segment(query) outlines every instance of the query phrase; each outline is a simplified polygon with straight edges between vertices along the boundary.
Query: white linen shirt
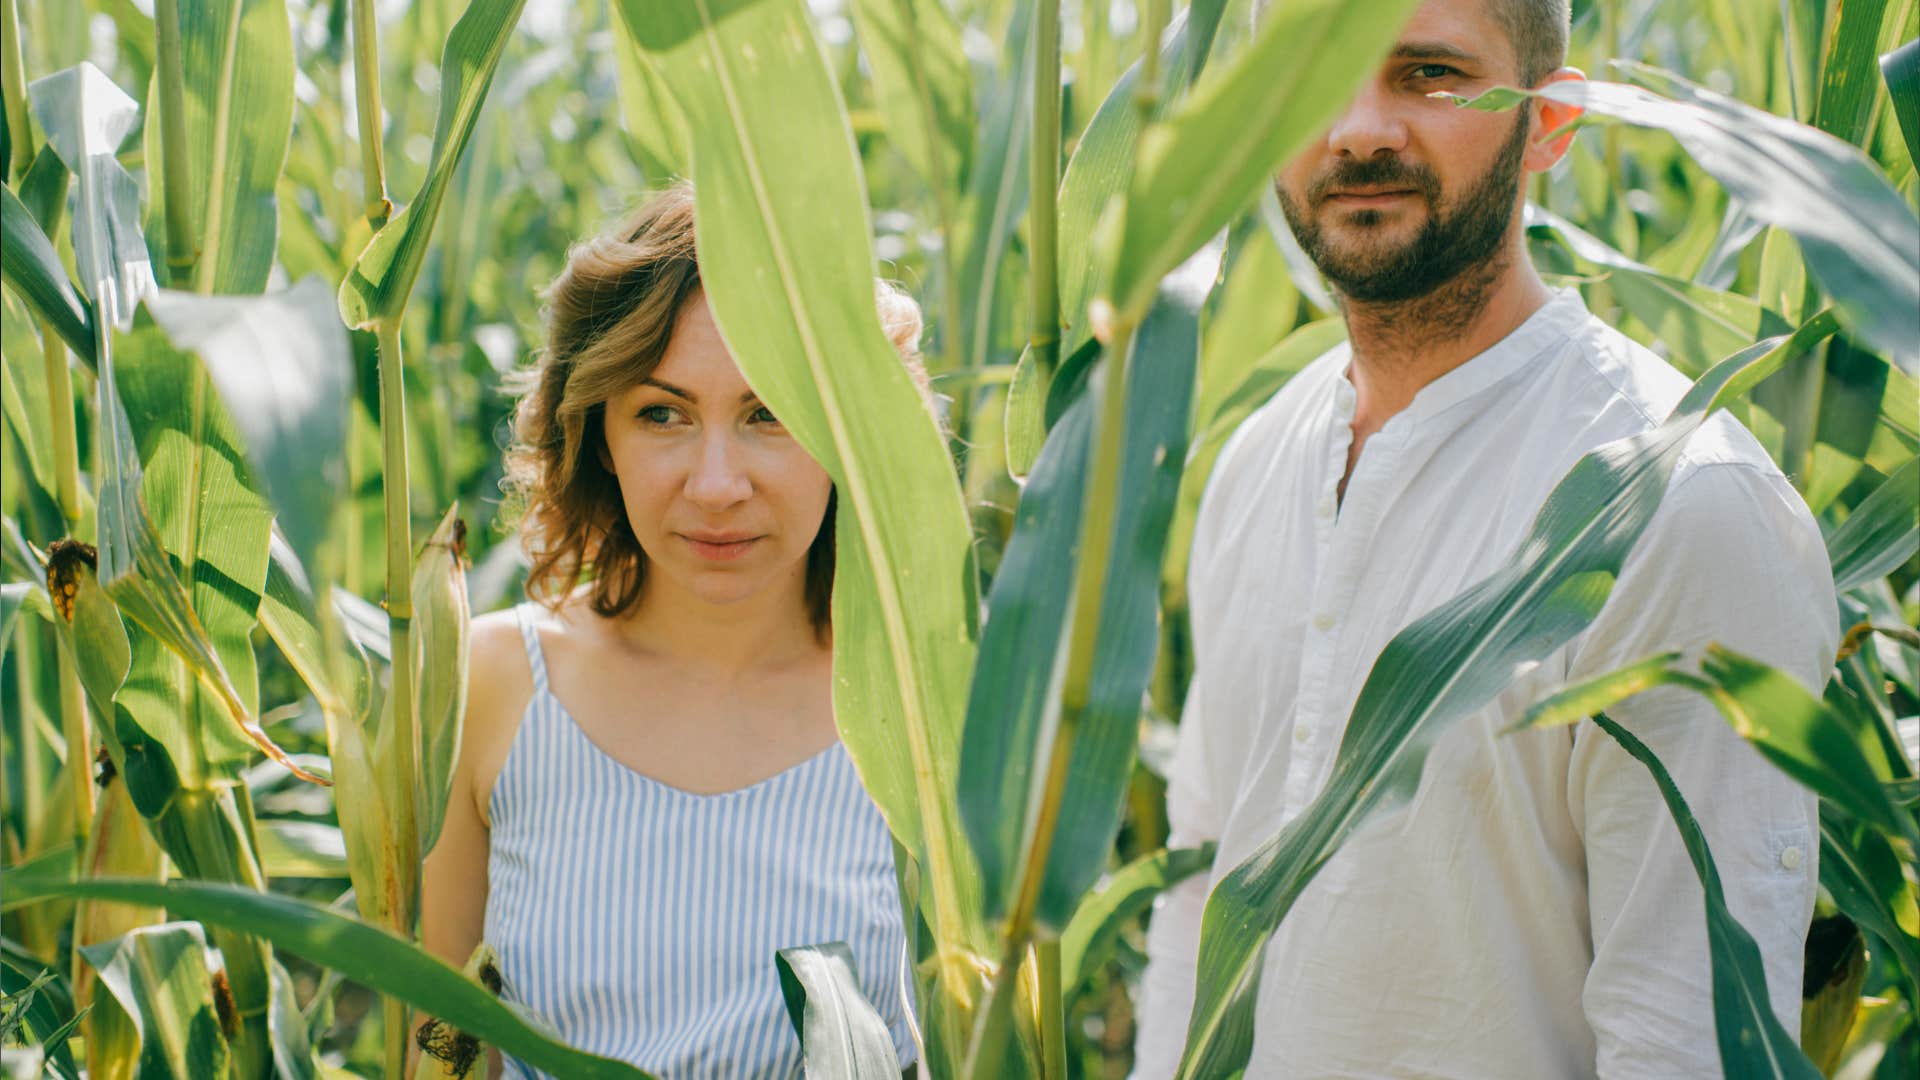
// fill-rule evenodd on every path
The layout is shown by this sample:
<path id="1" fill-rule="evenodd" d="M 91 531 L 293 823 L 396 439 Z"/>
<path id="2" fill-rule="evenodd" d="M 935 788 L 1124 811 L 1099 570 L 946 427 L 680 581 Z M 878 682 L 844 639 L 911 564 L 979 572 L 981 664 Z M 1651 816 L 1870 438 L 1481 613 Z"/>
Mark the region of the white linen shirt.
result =
<path id="1" fill-rule="evenodd" d="M 1412 804 L 1365 825 L 1322 869 L 1270 941 L 1258 993 L 1250 1078 L 1718 1078 L 1702 888 L 1647 770 L 1593 724 L 1499 735 L 1545 693 L 1661 651 L 1715 641 L 1783 669 L 1816 693 L 1829 674 L 1840 629 L 1822 535 L 1801 500 L 1744 427 L 1722 413 L 1696 432 L 1606 605 L 1587 630 L 1515 681 L 1494 703 L 1452 725 L 1433 748 Z M 1201 507 L 1189 577 L 1197 662 L 1167 795 L 1174 845 L 1220 841 L 1214 868 L 1162 897 L 1153 916 L 1138 1014 L 1137 1076 L 1170 1077 L 1180 1057 L 1191 1002 L 1201 914 L 1210 885 L 1302 811 L 1325 784 L 1350 711 L 1378 654 L 1399 629 L 1508 563 L 1548 492 L 1586 450 L 1657 426 L 1689 386 L 1667 363 L 1592 317 L 1574 291 L 1562 291 L 1505 339 L 1431 383 L 1365 443 L 1341 502 L 1335 496 L 1349 450 L 1354 399 L 1345 344 L 1316 360 L 1243 424 L 1220 455 Z M 1639 695 L 1608 712 L 1662 758 L 1704 828 L 1733 912 L 1761 945 L 1773 1007 L 1789 1032 L 1798 1032 L 1804 938 L 1816 892 L 1816 800 L 1762 758 L 1699 696 L 1665 688 Z"/>

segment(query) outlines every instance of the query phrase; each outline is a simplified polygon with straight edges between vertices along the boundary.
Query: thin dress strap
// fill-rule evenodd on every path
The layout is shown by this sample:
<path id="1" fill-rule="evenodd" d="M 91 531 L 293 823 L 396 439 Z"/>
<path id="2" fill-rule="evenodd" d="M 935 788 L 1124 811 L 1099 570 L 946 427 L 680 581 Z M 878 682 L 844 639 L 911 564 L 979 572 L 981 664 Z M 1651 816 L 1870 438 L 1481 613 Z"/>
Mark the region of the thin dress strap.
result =
<path id="1" fill-rule="evenodd" d="M 515 607 L 517 620 L 523 638 L 531 669 L 535 694 L 545 693 L 547 689 L 547 674 L 535 616 L 534 604 L 523 603 Z"/>

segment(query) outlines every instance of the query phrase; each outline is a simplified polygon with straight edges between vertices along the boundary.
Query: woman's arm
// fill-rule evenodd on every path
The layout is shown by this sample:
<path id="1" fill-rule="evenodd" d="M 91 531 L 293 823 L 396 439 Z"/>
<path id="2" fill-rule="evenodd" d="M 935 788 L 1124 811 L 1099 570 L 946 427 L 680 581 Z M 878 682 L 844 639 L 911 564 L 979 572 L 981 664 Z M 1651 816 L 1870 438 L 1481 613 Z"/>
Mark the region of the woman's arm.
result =
<path id="1" fill-rule="evenodd" d="M 483 937 L 488 884 L 489 823 L 483 814 L 495 778 L 532 691 L 530 671 L 512 611 L 492 613 L 474 620 L 470 636 L 469 693 L 461 747 L 452 782 L 442 830 L 424 865 L 421 927 L 423 948 L 454 967 L 463 967 Z"/>

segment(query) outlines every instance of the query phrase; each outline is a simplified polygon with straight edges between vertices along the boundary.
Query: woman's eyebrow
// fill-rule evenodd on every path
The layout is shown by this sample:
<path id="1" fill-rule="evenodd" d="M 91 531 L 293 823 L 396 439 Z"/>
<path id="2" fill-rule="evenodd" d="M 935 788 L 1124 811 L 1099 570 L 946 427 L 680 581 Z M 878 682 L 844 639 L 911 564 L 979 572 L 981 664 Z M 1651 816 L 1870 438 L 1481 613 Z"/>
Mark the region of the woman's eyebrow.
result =
<path id="1" fill-rule="evenodd" d="M 651 377 L 643 377 L 641 384 L 659 389 L 694 404 L 698 403 L 696 395 L 690 391 Z M 758 397 L 756 393 L 750 389 L 740 396 L 740 403 L 745 404 L 757 401 Z"/>

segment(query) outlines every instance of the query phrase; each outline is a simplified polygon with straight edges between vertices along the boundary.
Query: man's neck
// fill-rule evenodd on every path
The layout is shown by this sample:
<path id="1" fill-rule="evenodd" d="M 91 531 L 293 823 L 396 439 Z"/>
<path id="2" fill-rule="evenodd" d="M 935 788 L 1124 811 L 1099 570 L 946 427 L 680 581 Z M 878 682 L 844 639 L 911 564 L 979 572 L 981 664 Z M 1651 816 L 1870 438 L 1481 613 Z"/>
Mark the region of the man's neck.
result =
<path id="1" fill-rule="evenodd" d="M 1551 294 L 1517 241 L 1504 245 L 1490 262 L 1470 269 L 1426 296 L 1396 303 L 1367 303 L 1341 298 L 1351 349 L 1350 379 L 1356 392 L 1347 467 L 1337 488 L 1341 499 L 1366 440 L 1411 403 L 1419 390 L 1504 339 L 1549 301 Z"/>
<path id="2" fill-rule="evenodd" d="M 1353 423 L 1357 440 L 1372 432 L 1409 405 L 1420 389 L 1489 348 L 1514 331 L 1550 299 L 1551 294 L 1525 255 L 1505 246 L 1500 254 L 1483 266 L 1471 269 L 1426 296 L 1395 303 L 1365 303 L 1343 298 L 1342 307 L 1351 346 L 1351 380 L 1357 393 Z"/>

